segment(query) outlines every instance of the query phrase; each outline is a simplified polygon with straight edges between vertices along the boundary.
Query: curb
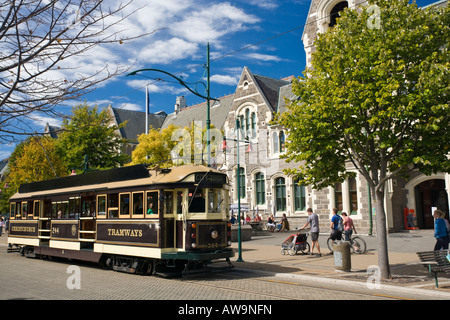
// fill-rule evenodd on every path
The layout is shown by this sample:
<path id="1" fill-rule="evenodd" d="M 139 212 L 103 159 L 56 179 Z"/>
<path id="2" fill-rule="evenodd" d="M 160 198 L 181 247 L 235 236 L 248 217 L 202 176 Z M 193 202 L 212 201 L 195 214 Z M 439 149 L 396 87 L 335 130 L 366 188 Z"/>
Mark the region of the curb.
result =
<path id="1" fill-rule="evenodd" d="M 347 287 L 371 292 L 380 295 L 387 292 L 393 292 L 411 295 L 417 295 L 429 297 L 431 299 L 437 299 L 450 300 L 450 293 L 425 289 L 384 284 L 377 284 L 377 288 L 369 288 L 367 283 L 365 282 L 346 280 L 316 276 L 303 275 L 286 273 L 279 273 L 275 272 L 235 268 L 234 270 L 238 272 L 259 274 L 279 278 L 290 279 L 317 284 L 333 285 L 339 287 Z"/>

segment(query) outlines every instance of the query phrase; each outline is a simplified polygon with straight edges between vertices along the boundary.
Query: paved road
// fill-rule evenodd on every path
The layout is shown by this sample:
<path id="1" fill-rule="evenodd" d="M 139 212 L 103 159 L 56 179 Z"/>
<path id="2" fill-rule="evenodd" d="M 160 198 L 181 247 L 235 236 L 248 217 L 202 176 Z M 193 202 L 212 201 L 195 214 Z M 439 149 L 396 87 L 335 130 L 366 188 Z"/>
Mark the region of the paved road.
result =
<path id="1" fill-rule="evenodd" d="M 342 285 L 342 282 L 323 278 L 321 282 L 316 278 L 303 275 L 292 277 L 280 275 L 274 276 L 274 273 L 239 268 L 239 263 L 235 263 L 236 267 L 235 271 L 217 273 L 186 278 L 176 278 L 148 277 L 125 274 L 103 269 L 95 265 L 65 261 L 53 261 L 25 258 L 16 253 L 6 253 L 6 241 L 0 241 L 0 299 L 31 300 L 170 300 L 176 304 L 169 311 L 175 312 L 185 305 L 185 300 L 195 301 L 197 306 L 201 306 L 202 302 L 214 300 L 240 302 L 258 301 L 270 306 L 274 301 L 299 300 L 339 300 L 434 299 L 431 295 L 418 296 L 417 292 L 375 291 L 368 290 L 365 285 L 352 286 Z M 390 243 L 400 250 L 411 252 L 434 243 L 433 239 L 429 240 L 428 233 L 418 235 L 397 235 Z M 272 234 L 264 237 L 254 237 L 251 243 L 262 248 L 270 246 L 276 249 L 289 234 Z M 371 251 L 373 247 L 374 238 L 365 237 Z M 327 236 L 323 235 L 320 240 L 325 241 Z M 277 250 L 277 258 L 281 256 Z"/>
<path id="2" fill-rule="evenodd" d="M 53 261 L 25 258 L 16 253 L 8 253 L 2 248 L 0 255 L 0 281 L 2 289 L 0 293 L 0 299 L 45 299 L 58 300 L 62 299 L 87 300 L 109 299 L 130 300 L 140 299 L 151 300 L 267 300 L 340 299 L 335 291 L 311 284 L 306 286 L 294 281 L 286 281 L 248 272 L 236 271 L 183 278 L 166 278 L 151 276 L 147 277 L 127 274 L 107 270 L 88 264 L 79 264 L 74 268 L 73 262 L 63 261 Z M 373 296 L 356 292 L 350 292 L 345 296 L 352 299 L 370 299 L 379 298 Z M 79 273 L 80 277 L 76 278 Z"/>

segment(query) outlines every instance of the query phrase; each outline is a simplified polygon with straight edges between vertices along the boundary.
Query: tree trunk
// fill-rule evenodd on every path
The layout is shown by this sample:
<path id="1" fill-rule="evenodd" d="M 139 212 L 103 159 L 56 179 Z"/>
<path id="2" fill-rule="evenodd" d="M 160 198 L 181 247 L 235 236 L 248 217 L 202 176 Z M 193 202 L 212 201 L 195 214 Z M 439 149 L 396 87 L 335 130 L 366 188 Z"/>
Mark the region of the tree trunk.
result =
<path id="1" fill-rule="evenodd" d="M 380 273 L 381 279 L 391 279 L 391 275 L 390 271 L 388 251 L 387 235 L 386 222 L 386 216 L 384 208 L 384 191 L 379 191 L 375 193 L 376 222 L 377 234 L 378 256 L 378 265 L 380 269 Z"/>

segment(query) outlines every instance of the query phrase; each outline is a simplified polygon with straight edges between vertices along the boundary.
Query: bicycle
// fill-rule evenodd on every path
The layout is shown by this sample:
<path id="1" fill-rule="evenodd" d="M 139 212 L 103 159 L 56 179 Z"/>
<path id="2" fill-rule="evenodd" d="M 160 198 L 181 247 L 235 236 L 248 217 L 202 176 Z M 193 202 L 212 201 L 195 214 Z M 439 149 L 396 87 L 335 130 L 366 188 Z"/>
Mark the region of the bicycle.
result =
<path id="1" fill-rule="evenodd" d="M 362 238 L 358 236 L 354 236 L 352 235 L 349 242 L 352 253 L 359 254 L 364 254 L 366 250 L 366 243 L 363 238 Z M 333 242 L 336 241 L 340 241 L 338 240 L 334 240 L 329 237 L 327 241 L 327 245 L 332 254 L 333 252 L 333 248 L 332 250 Z"/>

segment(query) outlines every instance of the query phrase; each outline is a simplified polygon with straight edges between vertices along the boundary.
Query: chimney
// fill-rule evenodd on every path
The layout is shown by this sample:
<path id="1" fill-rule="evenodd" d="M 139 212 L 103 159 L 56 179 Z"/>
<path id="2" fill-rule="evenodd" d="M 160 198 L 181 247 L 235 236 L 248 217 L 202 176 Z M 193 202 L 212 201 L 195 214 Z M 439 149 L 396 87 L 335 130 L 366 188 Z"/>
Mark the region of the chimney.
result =
<path id="1" fill-rule="evenodd" d="M 175 114 L 178 114 L 182 109 L 186 108 L 186 100 L 184 96 L 180 96 L 176 98 L 175 110 Z"/>

